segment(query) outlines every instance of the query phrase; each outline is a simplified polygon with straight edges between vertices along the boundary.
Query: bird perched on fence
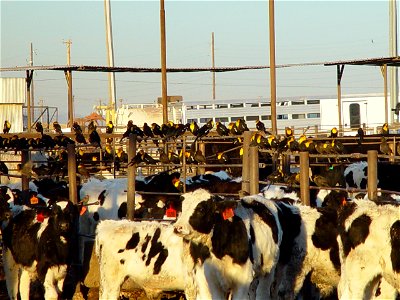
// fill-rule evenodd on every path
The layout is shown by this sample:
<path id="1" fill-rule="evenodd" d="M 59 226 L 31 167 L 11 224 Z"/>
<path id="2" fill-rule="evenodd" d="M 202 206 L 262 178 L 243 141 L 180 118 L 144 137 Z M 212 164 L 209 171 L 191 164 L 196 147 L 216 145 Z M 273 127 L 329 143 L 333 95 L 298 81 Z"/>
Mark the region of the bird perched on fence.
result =
<path id="1" fill-rule="evenodd" d="M 128 166 L 132 166 L 137 165 L 142 162 L 143 162 L 142 156 L 143 158 L 143 156 L 141 152 L 142 151 L 144 150 L 141 150 L 136 153 L 136 154 L 131 160 L 128 164 Z"/>
<path id="2" fill-rule="evenodd" d="M 262 121 L 258 119 L 257 121 L 256 119 L 256 129 L 259 131 L 265 132 L 266 130 L 265 125 Z"/>
<path id="3" fill-rule="evenodd" d="M 197 150 L 194 155 L 194 160 L 199 164 L 205 164 L 206 162 L 206 158 L 200 149 L 197 149 Z"/>
<path id="4" fill-rule="evenodd" d="M 146 163 L 147 164 L 154 165 L 158 163 L 160 161 L 155 159 L 147 153 L 142 149 L 138 152 L 140 152 L 142 161 Z"/>
<path id="5" fill-rule="evenodd" d="M 82 130 L 80 126 L 77 122 L 74 122 L 72 126 L 72 130 L 74 131 L 75 135 L 75 140 L 76 142 L 81 144 L 85 144 L 87 143 L 85 138 L 82 132 Z"/>
<path id="6" fill-rule="evenodd" d="M 227 136 L 229 135 L 229 131 L 227 127 L 223 124 L 221 122 L 217 121 L 216 124 L 216 131 L 218 135 L 222 137 L 223 136 Z"/>
<path id="7" fill-rule="evenodd" d="M 0 174 L 2 175 L 6 175 L 10 181 L 9 173 L 9 170 L 6 164 L 2 161 L 0 161 Z"/>
<path id="8" fill-rule="evenodd" d="M 156 123 L 152 123 L 151 126 L 152 131 L 155 136 L 164 137 L 164 135 L 161 130 L 161 126 L 160 125 Z"/>
<path id="9" fill-rule="evenodd" d="M 81 162 L 80 164 L 78 164 L 77 170 L 79 175 L 81 175 L 84 179 L 88 179 L 90 177 L 90 173 L 89 172 L 86 168 Z"/>
<path id="10" fill-rule="evenodd" d="M 236 122 L 232 122 L 230 123 L 229 123 L 227 128 L 228 128 L 230 134 L 233 135 L 240 135 L 240 133 L 238 131 L 236 124 Z"/>
<path id="11" fill-rule="evenodd" d="M 166 155 L 165 151 L 161 148 L 158 149 L 159 155 L 159 159 L 162 164 L 169 164 L 170 162 L 170 161 L 167 154 Z"/>
<path id="12" fill-rule="evenodd" d="M 42 135 L 43 135 L 43 131 L 44 131 L 42 124 L 39 120 L 35 125 L 35 130 Z"/>
<path id="13" fill-rule="evenodd" d="M 80 125 L 75 121 L 74 123 L 73 121 L 72 130 L 76 133 L 82 133 L 82 129 Z"/>
<path id="14" fill-rule="evenodd" d="M 328 137 L 333 138 L 337 138 L 338 134 L 338 131 L 336 127 L 333 127 L 330 132 L 330 136 Z"/>
<path id="15" fill-rule="evenodd" d="M 365 133 L 364 132 L 363 128 L 359 127 L 361 128 L 358 128 L 356 136 L 358 137 L 357 141 L 358 145 L 361 145 L 363 141 Z"/>
<path id="16" fill-rule="evenodd" d="M 391 155 L 393 152 L 388 143 L 385 137 L 381 137 L 381 139 L 380 148 L 379 148 L 381 153 L 387 155 Z"/>
<path id="17" fill-rule="evenodd" d="M 249 129 L 244 119 L 238 118 L 240 119 L 236 120 L 236 125 L 238 133 L 238 134 L 242 134 L 246 131 L 249 131 Z"/>
<path id="18" fill-rule="evenodd" d="M 11 123 L 7 120 L 5 120 L 4 123 L 3 129 L 3 133 L 5 134 L 9 133 L 9 132 L 11 128 Z"/>
<path id="19" fill-rule="evenodd" d="M 97 131 L 96 128 L 97 127 L 91 127 L 91 132 L 89 129 L 89 143 L 93 145 L 91 146 L 98 147 L 101 149 L 102 149 L 101 144 L 101 140 L 100 136 Z"/>
<path id="20" fill-rule="evenodd" d="M 194 136 L 198 136 L 197 135 L 199 128 L 199 127 L 196 121 L 192 121 L 189 125 L 189 130 Z"/>
<path id="21" fill-rule="evenodd" d="M 53 123 L 53 127 L 54 131 L 58 134 L 62 134 L 62 130 L 60 124 L 59 125 L 58 121 L 54 121 Z"/>
<path id="22" fill-rule="evenodd" d="M 312 175 L 311 178 L 314 183 L 319 187 L 329 187 L 329 183 L 328 180 L 325 176 L 321 175 Z"/>
<path id="23" fill-rule="evenodd" d="M 114 125 L 111 119 L 107 124 L 106 129 L 106 133 L 108 134 L 112 134 L 114 130 Z M 111 144 L 113 140 L 112 138 L 107 138 L 106 141 L 107 144 Z"/>
<path id="24" fill-rule="evenodd" d="M 210 119 L 206 124 L 199 128 L 197 135 L 194 141 L 195 143 L 196 141 L 196 140 L 203 137 L 207 135 L 213 127 L 214 125 L 214 123 L 212 119 Z"/>
<path id="25" fill-rule="evenodd" d="M 88 125 L 88 131 L 90 132 L 97 129 L 97 125 L 92 119 Z"/>
<path id="26" fill-rule="evenodd" d="M 294 134 L 293 130 L 291 130 L 293 129 L 289 127 L 285 127 L 285 135 L 287 138 L 293 136 Z"/>
<path id="27" fill-rule="evenodd" d="M 389 128 L 388 123 L 384 123 L 381 129 L 380 134 L 384 136 L 388 135 L 389 133 Z"/>
<path id="28" fill-rule="evenodd" d="M 179 155 L 172 151 L 169 151 L 168 154 L 169 161 L 174 164 L 180 164 L 180 160 Z"/>
<path id="29" fill-rule="evenodd" d="M 229 164 L 231 161 L 228 155 L 224 152 L 219 152 L 218 154 L 217 152 L 216 158 L 217 156 L 217 161 L 221 164 Z"/>

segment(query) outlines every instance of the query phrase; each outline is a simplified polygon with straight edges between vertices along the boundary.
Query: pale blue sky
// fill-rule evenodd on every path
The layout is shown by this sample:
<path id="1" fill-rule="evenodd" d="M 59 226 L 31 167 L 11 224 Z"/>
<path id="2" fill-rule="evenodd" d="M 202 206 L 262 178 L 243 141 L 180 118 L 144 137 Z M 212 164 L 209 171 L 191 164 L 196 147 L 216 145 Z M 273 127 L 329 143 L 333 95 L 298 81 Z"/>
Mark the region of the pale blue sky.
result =
<path id="1" fill-rule="evenodd" d="M 275 0 L 276 64 L 317 62 L 382 57 L 389 56 L 389 1 L 283 1 Z M 166 1 L 167 67 L 211 67 L 211 32 L 215 33 L 215 66 L 269 65 L 268 1 Z M 34 65 L 66 65 L 66 46 L 62 40 L 72 39 L 71 64 L 82 65 L 107 65 L 106 54 L 104 8 L 104 1 L 0 1 L 1 17 L 1 67 L 28 65 L 31 41 L 35 50 Z M 111 1 L 115 66 L 148 67 L 160 67 L 160 42 L 159 1 Z M 336 67 L 309 66 L 277 70 L 277 97 L 296 96 L 336 96 Z M 216 99 L 243 99 L 269 97 L 269 69 L 216 74 Z M 116 74 L 117 99 L 123 99 L 123 103 L 153 103 L 161 94 L 161 74 L 133 74 Z M 79 117 L 89 114 L 96 103 L 108 101 L 107 73 L 84 73 L 74 72 L 73 77 L 73 88 L 75 100 L 75 116 Z M 34 76 L 35 103 L 42 99 L 46 105 L 59 107 L 61 121 L 65 120 L 67 101 L 67 91 L 64 73 L 55 71 L 37 71 Z M 197 73 L 168 74 L 168 95 L 183 95 L 184 100 L 212 100 L 212 74 L 207 72 Z M 383 81 L 379 67 L 346 66 L 342 82 L 343 94 L 383 92 Z M 24 77 L 24 72 L 3 72 L 2 77 Z"/>

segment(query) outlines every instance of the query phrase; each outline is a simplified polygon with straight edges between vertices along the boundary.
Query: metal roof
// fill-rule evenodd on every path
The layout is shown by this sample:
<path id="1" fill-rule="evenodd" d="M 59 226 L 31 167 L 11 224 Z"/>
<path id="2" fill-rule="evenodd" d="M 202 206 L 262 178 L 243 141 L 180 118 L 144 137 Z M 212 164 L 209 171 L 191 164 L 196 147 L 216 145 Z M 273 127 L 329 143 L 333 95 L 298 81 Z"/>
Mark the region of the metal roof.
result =
<path id="1" fill-rule="evenodd" d="M 69 65 L 58 66 L 52 65 L 54 66 L 24 66 L 10 67 L 0 68 L 0 72 L 13 71 L 26 71 L 47 70 L 70 71 L 102 72 L 121 72 L 144 73 L 161 73 L 161 68 L 134 67 L 109 67 L 105 66 Z M 257 69 L 265 69 L 270 67 L 268 66 L 235 66 L 231 67 L 218 67 L 214 68 L 210 67 L 198 68 L 166 68 L 167 72 L 202 72 L 206 71 L 211 72 L 224 72 L 244 70 Z"/>
<path id="2" fill-rule="evenodd" d="M 381 66 L 385 65 L 390 66 L 396 66 L 396 67 L 400 66 L 400 57 L 398 56 L 396 57 L 388 57 L 374 58 L 368 59 L 354 60 L 342 61 L 328 62 L 324 63 L 325 66 L 340 65 L 360 65 Z"/>

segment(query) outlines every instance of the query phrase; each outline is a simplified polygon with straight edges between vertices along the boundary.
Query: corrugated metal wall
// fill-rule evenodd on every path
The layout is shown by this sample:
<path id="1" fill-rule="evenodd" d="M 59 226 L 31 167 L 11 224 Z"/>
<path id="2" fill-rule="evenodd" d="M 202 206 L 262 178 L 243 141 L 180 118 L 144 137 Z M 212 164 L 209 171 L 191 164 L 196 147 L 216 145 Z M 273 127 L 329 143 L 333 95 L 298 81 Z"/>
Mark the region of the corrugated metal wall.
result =
<path id="1" fill-rule="evenodd" d="M 4 121 L 7 120 L 11 123 L 11 126 L 10 133 L 19 133 L 23 132 L 23 123 L 22 104 L 1 104 L 0 102 L 0 122 L 1 134 L 3 129 Z"/>
<path id="2" fill-rule="evenodd" d="M 26 87 L 25 78 L 0 78 L 0 104 L 6 103 L 11 104 L 25 104 L 26 98 Z"/>
<path id="3" fill-rule="evenodd" d="M 0 78 L 0 128 L 2 133 L 4 121 L 7 120 L 11 123 L 10 133 L 19 133 L 23 131 L 23 110 L 22 108 L 25 103 L 26 99 L 26 87 L 25 78 Z"/>

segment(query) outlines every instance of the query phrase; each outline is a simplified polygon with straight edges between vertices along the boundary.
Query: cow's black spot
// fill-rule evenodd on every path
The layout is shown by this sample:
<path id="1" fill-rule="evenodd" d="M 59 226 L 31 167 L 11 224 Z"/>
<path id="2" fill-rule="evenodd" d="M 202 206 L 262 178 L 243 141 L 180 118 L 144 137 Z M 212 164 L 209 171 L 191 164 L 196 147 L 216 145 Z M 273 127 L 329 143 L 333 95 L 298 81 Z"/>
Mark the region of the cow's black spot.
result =
<path id="1" fill-rule="evenodd" d="M 345 177 L 346 182 L 349 187 L 357 188 L 356 187 L 356 185 L 354 181 L 353 175 L 353 171 L 350 171 Z"/>
<path id="2" fill-rule="evenodd" d="M 336 239 L 338 234 L 337 225 L 337 214 L 335 210 L 328 208 L 320 208 L 319 211 L 321 213 L 320 217 L 316 220 L 314 233 L 312 235 L 312 241 L 315 247 L 323 250 L 327 250 L 333 247 L 337 243 Z"/>
<path id="3" fill-rule="evenodd" d="M 400 221 L 398 220 L 392 225 L 390 231 L 391 247 L 391 257 L 392 267 L 394 272 L 400 273 L 400 254 L 399 256 L 400 250 Z"/>
<path id="4" fill-rule="evenodd" d="M 119 248 L 118 253 L 121 253 L 125 251 L 125 249 L 120 249 Z"/>
<path id="5" fill-rule="evenodd" d="M 278 217 L 281 224 L 282 232 L 283 232 L 280 250 L 279 262 L 284 264 L 288 263 L 292 255 L 293 247 L 295 238 L 300 234 L 301 222 L 301 218 L 298 211 L 295 212 L 286 204 L 288 200 L 287 198 L 283 198 L 276 201 L 278 208 Z"/>
<path id="6" fill-rule="evenodd" d="M 123 260 L 122 258 L 120 261 L 121 264 L 124 264 L 125 262 L 124 258 Z"/>
<path id="7" fill-rule="evenodd" d="M 127 250 L 136 248 L 136 247 L 138 244 L 140 240 L 140 236 L 138 232 L 134 233 L 133 232 L 132 236 L 128 242 L 127 241 L 126 248 Z"/>
<path id="8" fill-rule="evenodd" d="M 252 250 L 249 247 L 248 236 L 246 228 L 244 223 L 242 219 L 236 215 L 231 218 L 232 221 L 228 220 L 224 220 L 219 216 L 211 238 L 212 246 L 212 251 L 217 258 L 221 259 L 226 255 L 232 257 L 233 262 L 239 264 L 244 264 L 249 257 L 249 252 Z"/>
<path id="9" fill-rule="evenodd" d="M 363 178 L 360 183 L 360 189 L 366 189 L 367 185 L 367 179 L 365 178 Z"/>
<path id="10" fill-rule="evenodd" d="M 202 262 L 203 264 L 205 260 L 210 257 L 210 252 L 209 248 L 205 245 L 201 243 L 197 244 L 190 242 L 190 254 L 193 260 L 194 264 L 197 264 L 200 259 L 201 264 Z"/>
<path id="11" fill-rule="evenodd" d="M 167 258 L 168 256 L 168 250 L 164 248 L 160 251 L 160 252 L 154 264 L 153 275 L 159 274 L 159 273 L 163 264 Z"/>
<path id="12" fill-rule="evenodd" d="M 348 231 L 341 234 L 342 241 L 343 245 L 343 249 L 345 257 L 347 257 L 350 251 L 359 245 L 364 243 L 369 234 L 369 227 L 372 221 L 370 217 L 364 214 L 354 220 L 351 225 Z"/>
<path id="13" fill-rule="evenodd" d="M 193 229 L 201 233 L 208 234 L 210 233 L 214 225 L 215 219 L 214 221 L 215 215 L 215 207 L 213 199 L 208 199 L 207 201 L 203 201 L 198 204 L 189 219 L 189 223 Z"/>
<path id="14" fill-rule="evenodd" d="M 151 245 L 145 265 L 148 266 L 150 263 L 152 258 L 159 254 L 160 253 L 165 250 L 165 248 L 161 242 L 160 243 L 159 239 L 161 232 L 160 228 L 157 228 L 155 232 L 154 233 L 153 237 L 151 240 Z"/>
<path id="15" fill-rule="evenodd" d="M 146 235 L 144 243 L 142 245 L 141 249 L 142 253 L 145 253 L 146 250 L 149 242 L 151 239 L 152 238 L 148 235 Z"/>
<path id="16" fill-rule="evenodd" d="M 257 201 L 253 201 L 250 203 L 243 201 L 241 201 L 242 206 L 248 209 L 249 209 L 253 210 L 256 214 L 260 216 L 260 217 L 271 229 L 273 238 L 275 243 L 279 242 L 278 241 L 278 229 L 275 218 L 274 217 L 269 209 L 263 204 Z"/>
<path id="17" fill-rule="evenodd" d="M 100 206 L 101 206 L 103 205 L 105 200 L 105 196 L 106 190 L 104 190 L 99 194 L 98 198 Z"/>
<path id="18" fill-rule="evenodd" d="M 368 166 L 365 166 L 363 170 L 364 176 L 367 177 L 368 175 Z"/>
<path id="19" fill-rule="evenodd" d="M 94 212 L 93 217 L 93 218 L 96 222 L 99 221 L 100 218 L 98 212 Z"/>
<path id="20" fill-rule="evenodd" d="M 119 219 L 126 218 L 127 214 L 127 202 L 123 202 L 118 209 L 118 217 Z"/>
<path id="21" fill-rule="evenodd" d="M 255 242 L 255 236 L 254 229 L 252 225 L 250 225 L 250 240 L 253 245 Z"/>

